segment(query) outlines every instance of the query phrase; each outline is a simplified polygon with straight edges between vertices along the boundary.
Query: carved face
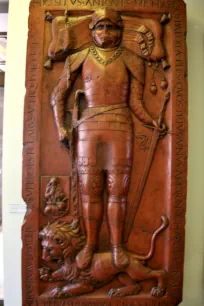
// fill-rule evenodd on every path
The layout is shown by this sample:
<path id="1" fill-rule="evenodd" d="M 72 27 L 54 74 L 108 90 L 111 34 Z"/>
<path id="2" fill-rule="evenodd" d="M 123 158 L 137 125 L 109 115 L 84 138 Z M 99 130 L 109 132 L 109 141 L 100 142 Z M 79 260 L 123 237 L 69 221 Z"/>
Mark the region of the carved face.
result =
<path id="1" fill-rule="evenodd" d="M 94 43 L 98 46 L 102 48 L 111 48 L 115 47 L 119 45 L 121 41 L 122 31 L 122 29 L 108 19 L 104 19 L 106 20 L 99 21 L 95 26 L 92 31 L 92 35 Z"/>
<path id="2" fill-rule="evenodd" d="M 61 261 L 63 257 L 62 249 L 60 245 L 62 241 L 50 238 L 46 238 L 42 240 L 42 258 L 43 260 L 48 262 L 49 261 Z"/>

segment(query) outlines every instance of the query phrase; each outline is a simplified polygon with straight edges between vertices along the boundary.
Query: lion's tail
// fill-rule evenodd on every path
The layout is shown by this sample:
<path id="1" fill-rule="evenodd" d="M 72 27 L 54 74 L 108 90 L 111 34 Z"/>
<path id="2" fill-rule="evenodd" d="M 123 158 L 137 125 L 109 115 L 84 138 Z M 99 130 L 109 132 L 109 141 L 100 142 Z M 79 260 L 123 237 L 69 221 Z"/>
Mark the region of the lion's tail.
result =
<path id="1" fill-rule="evenodd" d="M 149 253 L 146 255 L 136 255 L 136 258 L 142 261 L 145 261 L 151 258 L 153 254 L 154 250 L 156 237 L 157 237 L 159 233 L 163 231 L 165 229 L 166 229 L 169 224 L 169 220 L 168 220 L 167 216 L 161 216 L 162 223 L 160 227 L 154 232 L 151 240 L 151 244 Z"/>

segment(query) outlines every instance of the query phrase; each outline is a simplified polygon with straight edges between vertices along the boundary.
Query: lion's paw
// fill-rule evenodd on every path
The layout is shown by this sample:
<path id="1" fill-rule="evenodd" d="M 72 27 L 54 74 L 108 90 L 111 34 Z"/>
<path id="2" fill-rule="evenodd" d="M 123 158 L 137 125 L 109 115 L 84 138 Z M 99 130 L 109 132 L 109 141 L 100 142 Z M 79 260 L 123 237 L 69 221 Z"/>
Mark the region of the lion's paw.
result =
<path id="1" fill-rule="evenodd" d="M 48 274 L 42 274 L 44 275 L 40 275 L 40 280 L 48 282 L 50 278 L 50 275 Z"/>
<path id="2" fill-rule="evenodd" d="M 111 298 L 116 297 L 120 298 L 128 296 L 137 295 L 141 289 L 141 287 L 138 283 L 137 285 L 124 287 L 115 289 L 110 289 L 108 293 L 108 296 Z"/>
<path id="3" fill-rule="evenodd" d="M 110 298 L 115 297 L 122 297 L 120 289 L 119 288 L 117 289 L 110 289 L 108 293 L 108 295 Z"/>
<path id="4" fill-rule="evenodd" d="M 39 269 L 40 279 L 44 281 L 51 282 L 52 280 L 52 276 L 51 269 L 48 267 L 43 267 Z"/>
<path id="5" fill-rule="evenodd" d="M 161 288 L 157 286 L 158 287 L 153 287 L 151 291 L 151 295 L 155 297 L 163 297 L 165 295 L 165 291 L 167 291 L 163 288 Z"/>
<path id="6" fill-rule="evenodd" d="M 61 288 L 59 287 L 54 288 L 50 293 L 50 296 L 53 298 L 59 298 L 61 293 Z"/>
<path id="7" fill-rule="evenodd" d="M 56 298 L 63 298 L 67 297 L 65 298 L 71 297 L 71 294 L 70 294 L 67 286 L 63 286 L 65 287 L 57 287 L 52 290 L 49 295 L 51 296 L 49 297 Z"/>

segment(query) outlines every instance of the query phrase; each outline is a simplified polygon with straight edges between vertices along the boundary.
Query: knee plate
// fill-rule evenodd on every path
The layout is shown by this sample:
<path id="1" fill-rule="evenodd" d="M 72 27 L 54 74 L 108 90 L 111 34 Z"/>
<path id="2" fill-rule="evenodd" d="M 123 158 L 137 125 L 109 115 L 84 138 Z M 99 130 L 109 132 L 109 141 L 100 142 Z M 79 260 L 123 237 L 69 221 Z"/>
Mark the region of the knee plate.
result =
<path id="1" fill-rule="evenodd" d="M 79 179 L 80 191 L 82 195 L 101 195 L 103 191 L 104 187 L 104 179 L 102 173 L 87 173 L 85 174 L 81 174 L 79 175 Z"/>
<path id="2" fill-rule="evenodd" d="M 115 173 L 112 171 L 108 172 L 107 181 L 107 186 L 108 192 L 110 196 L 122 197 L 126 197 L 128 194 L 130 182 L 130 172 L 127 171 L 123 171 L 127 173 L 122 173 L 122 171 L 119 173 L 115 172 Z"/>

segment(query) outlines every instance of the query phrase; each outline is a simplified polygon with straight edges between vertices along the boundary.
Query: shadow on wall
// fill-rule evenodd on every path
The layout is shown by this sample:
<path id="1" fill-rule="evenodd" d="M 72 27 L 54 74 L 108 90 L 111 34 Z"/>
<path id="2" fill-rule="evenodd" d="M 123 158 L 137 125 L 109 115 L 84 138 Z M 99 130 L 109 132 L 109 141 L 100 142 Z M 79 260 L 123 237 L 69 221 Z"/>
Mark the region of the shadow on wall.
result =
<path id="1" fill-rule="evenodd" d="M 0 2 L 0 13 L 8 13 L 8 5 L 9 5 L 7 1 L 5 0 L 6 1 L 3 0 L 3 2 Z"/>

